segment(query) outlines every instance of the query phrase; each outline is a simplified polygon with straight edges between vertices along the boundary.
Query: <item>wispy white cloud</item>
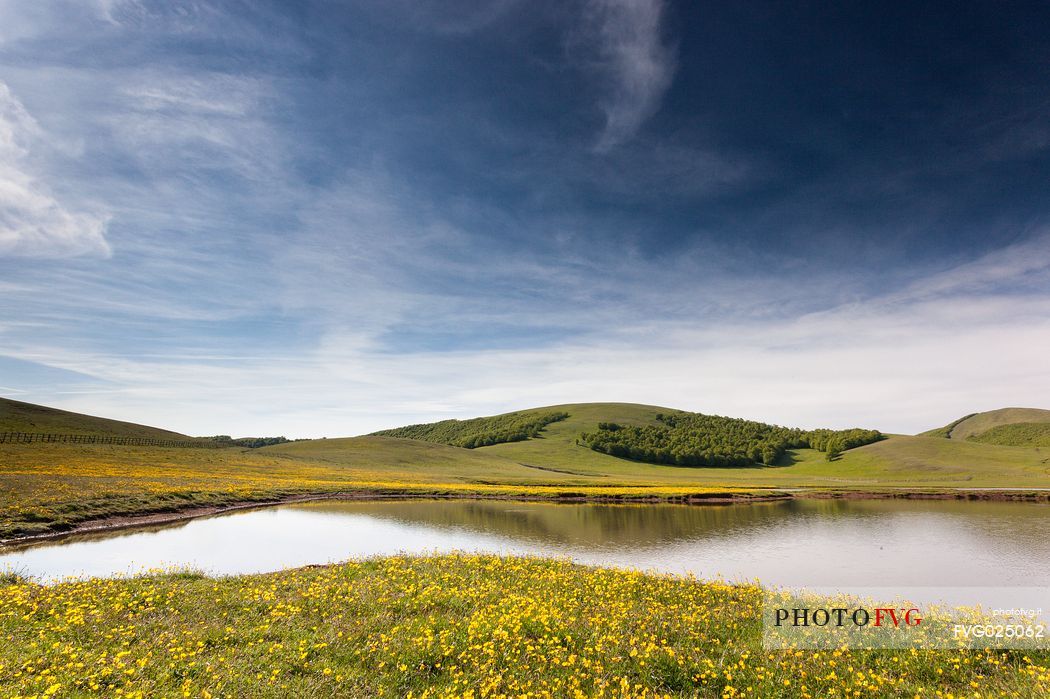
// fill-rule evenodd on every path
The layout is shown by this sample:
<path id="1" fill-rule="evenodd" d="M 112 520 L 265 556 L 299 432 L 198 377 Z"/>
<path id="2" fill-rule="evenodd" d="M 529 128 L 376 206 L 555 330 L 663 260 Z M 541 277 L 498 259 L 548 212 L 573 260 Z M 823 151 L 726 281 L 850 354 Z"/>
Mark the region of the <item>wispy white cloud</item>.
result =
<path id="1" fill-rule="evenodd" d="M 918 280 L 896 296 L 911 297 L 925 297 L 951 293 L 976 292 L 990 288 L 999 288 L 1005 285 L 1023 286 L 1033 282 L 1046 282 L 1047 274 L 1050 270 L 1050 233 L 1043 232 L 1030 236 L 1011 245 L 1001 248 L 979 258 Z"/>
<path id="2" fill-rule="evenodd" d="M 90 254 L 107 256 L 111 253 L 104 234 L 109 217 L 107 213 L 72 208 L 59 201 L 46 180 L 32 171 L 32 150 L 44 141 L 44 134 L 40 127 L 5 83 L 0 82 L 0 255 L 38 257 L 60 257 Z"/>
<path id="3" fill-rule="evenodd" d="M 173 69 L 124 72 L 116 77 L 122 85 L 113 96 L 113 109 L 101 121 L 125 156 L 137 160 L 141 168 L 159 180 L 198 175 L 205 172 L 222 171 L 252 181 L 271 180 L 279 175 L 284 159 L 284 141 L 266 121 L 268 107 L 276 98 L 267 80 L 249 76 L 202 72 L 188 73 Z"/>
<path id="4" fill-rule="evenodd" d="M 870 426 L 890 431 L 915 432 L 942 424 L 961 414 L 1010 405 L 1041 405 L 1050 391 L 1050 373 L 1044 350 L 1050 343 L 1050 303 L 1042 293 L 1002 293 L 992 289 L 974 290 L 968 281 L 975 273 L 983 277 L 1001 266 L 998 252 L 956 267 L 957 282 L 940 285 L 937 295 L 918 289 L 911 293 L 890 292 L 815 313 L 756 316 L 740 313 L 697 319 L 642 318 L 635 307 L 613 304 L 613 313 L 576 317 L 594 332 L 540 348 L 390 352 L 375 341 L 384 324 L 379 320 L 331 324 L 312 347 L 294 355 L 211 358 L 201 356 L 137 357 L 75 353 L 60 347 L 25 347 L 16 357 L 94 377 L 106 393 L 52 396 L 61 407 L 100 411 L 193 432 L 278 433 L 301 436 L 355 434 L 404 423 L 455 416 L 465 417 L 539 405 L 594 400 L 631 401 L 747 417 L 800 426 Z M 424 299 L 402 298 L 403 307 L 384 306 L 382 310 L 398 318 Z M 664 291 L 664 298 L 691 292 L 681 287 Z M 1050 284 L 1050 274 L 1038 272 L 1040 285 Z M 645 273 L 656 279 L 660 271 L 650 266 Z"/>
<path id="5" fill-rule="evenodd" d="M 37 2 L 22 2 L 18 0 L 6 0 L 0 3 L 0 47 L 40 37 L 70 34 L 79 37 L 90 27 L 116 24 L 116 18 L 123 9 L 140 7 L 138 0 L 41 0 Z"/>
<path id="6" fill-rule="evenodd" d="M 709 335 L 676 334 L 654 323 L 648 333 L 661 341 L 622 343 L 614 337 L 530 351 L 382 354 L 334 338 L 311 353 L 279 360 L 250 358 L 225 364 L 196 361 L 147 361 L 105 356 L 83 357 L 62 351 L 38 352 L 28 359 L 95 376 L 99 381 L 124 387 L 123 393 L 55 398 L 62 407 L 102 410 L 117 417 L 157 423 L 189 432 L 283 433 L 302 436 L 345 435 L 421 420 L 471 416 L 547 404 L 593 400 L 633 401 L 810 426 L 872 426 L 891 431 L 914 432 L 947 422 L 960 414 L 1010 405 L 1040 405 L 1050 385 L 1041 349 L 1050 341 L 1050 323 L 1005 324 L 991 316 L 997 309 L 990 305 L 960 331 L 956 318 L 965 311 L 946 305 L 911 309 L 906 316 L 860 313 L 865 332 L 854 336 L 857 315 L 767 324 L 748 328 L 728 324 L 710 329 L 723 337 L 714 345 Z M 797 345 L 785 350 L 776 336 L 787 333 Z M 912 330 L 900 332 L 902 322 Z"/>
<path id="7" fill-rule="evenodd" d="M 468 0 L 464 2 L 452 2 L 448 0 L 390 0 L 382 5 L 383 11 L 388 11 L 392 8 L 396 10 L 400 22 L 406 20 L 413 26 L 421 31 L 453 36 L 461 36 L 471 34 L 485 29 L 504 16 L 517 5 L 521 4 L 521 0 L 493 0 L 483 3 L 479 3 Z"/>
<path id="8" fill-rule="evenodd" d="M 221 74 L 161 75 L 147 73 L 136 77 L 136 83 L 125 88 L 125 93 L 142 110 L 222 115 L 233 117 L 247 117 L 258 106 L 267 90 L 262 81 L 248 77 Z"/>
<path id="9" fill-rule="evenodd" d="M 605 125 L 596 145 L 596 151 L 604 152 L 631 138 L 646 120 L 657 111 L 664 94 L 671 84 L 676 65 L 675 50 L 665 42 L 662 32 L 662 21 L 665 9 L 664 0 L 588 0 L 585 15 L 585 42 L 592 53 L 591 66 L 603 81 L 604 87 L 600 105 L 605 115 Z"/>
<path id="10" fill-rule="evenodd" d="M 136 26 L 149 25 L 153 27 L 163 26 L 165 30 L 178 32 L 198 30 L 201 26 L 224 16 L 220 3 L 210 2 L 206 0 L 94 0 L 93 4 L 96 12 L 109 22 L 117 25 Z"/>
<path id="11" fill-rule="evenodd" d="M 583 0 L 587 15 L 570 50 L 590 78 L 565 74 L 562 54 L 538 55 L 473 92 L 458 70 L 446 86 L 427 52 L 435 47 L 466 59 L 521 17 L 511 40 L 525 42 L 577 11 L 504 2 L 484 7 L 405 3 L 351 8 L 328 34 L 333 4 L 313 13 L 227 3 L 102 0 L 0 8 L 0 60 L 8 90 L 0 123 L 1 180 L 15 185 L 16 210 L 48 224 L 21 236 L 37 249 L 61 250 L 60 240 L 92 241 L 82 216 L 113 216 L 100 235 L 118 253 L 114 259 L 0 260 L 0 354 L 45 367 L 26 399 L 199 433 L 344 435 L 410 422 L 571 401 L 629 400 L 806 425 L 860 425 L 914 432 L 972 410 L 1041 401 L 1050 388 L 1043 348 L 1047 346 L 1048 239 L 1034 238 L 978 260 L 936 263 L 871 257 L 881 238 L 841 235 L 846 253 L 832 256 L 814 246 L 758 245 L 733 219 L 751 216 L 740 204 L 721 217 L 722 196 L 766 176 L 776 161 L 692 134 L 643 128 L 658 110 L 675 73 L 676 55 L 663 33 L 665 5 L 654 0 Z M 559 119 L 596 106 L 606 118 L 596 149 L 584 148 Z M 533 104 L 552 92 L 565 101 L 551 110 L 505 118 L 489 104 Z M 516 91 L 505 81 L 540 64 L 549 69 L 538 92 Z M 405 50 L 372 44 L 370 17 L 408 38 Z M 0 365 L 0 384 L 26 392 L 24 365 Z M 762 242 L 777 243 L 784 217 L 766 207 Z M 794 196 L 796 206 L 822 212 L 822 201 Z M 508 87 L 507 100 L 490 100 L 489 83 Z M 833 215 L 805 232 L 835 227 Z M 714 233 L 687 229 L 696 220 Z"/>

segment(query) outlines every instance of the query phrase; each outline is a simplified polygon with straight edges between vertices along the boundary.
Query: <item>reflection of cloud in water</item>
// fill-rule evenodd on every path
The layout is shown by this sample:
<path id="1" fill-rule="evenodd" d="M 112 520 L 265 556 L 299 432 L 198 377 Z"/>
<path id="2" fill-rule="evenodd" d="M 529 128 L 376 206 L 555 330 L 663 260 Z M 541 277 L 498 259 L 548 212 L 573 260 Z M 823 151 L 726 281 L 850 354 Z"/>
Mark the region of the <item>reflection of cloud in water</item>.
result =
<path id="1" fill-rule="evenodd" d="M 799 500 L 720 506 L 520 503 L 508 501 L 432 500 L 428 501 L 326 501 L 238 512 L 171 525 L 78 537 L 0 555 L 0 567 L 13 567 L 35 575 L 108 574 L 164 564 L 195 567 L 216 573 L 255 572 L 404 551 L 414 553 L 457 550 L 568 556 L 582 562 L 740 580 L 756 578 L 768 584 L 791 586 L 896 585 L 1050 585 L 1050 545 L 1045 536 L 1050 524 L 1050 507 L 1036 504 L 890 500 Z"/>

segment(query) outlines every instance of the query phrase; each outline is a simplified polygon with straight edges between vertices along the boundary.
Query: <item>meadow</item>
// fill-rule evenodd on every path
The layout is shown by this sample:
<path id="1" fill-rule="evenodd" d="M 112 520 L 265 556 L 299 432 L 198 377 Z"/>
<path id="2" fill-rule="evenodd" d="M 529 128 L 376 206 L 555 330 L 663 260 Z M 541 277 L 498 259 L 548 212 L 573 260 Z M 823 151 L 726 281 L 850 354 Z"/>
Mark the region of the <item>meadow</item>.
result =
<path id="1" fill-rule="evenodd" d="M 111 519 L 158 513 L 169 513 L 314 496 L 349 497 L 419 496 L 525 498 L 530 499 L 634 499 L 680 501 L 695 498 L 722 497 L 748 498 L 768 494 L 767 490 L 681 484 L 648 485 L 643 483 L 583 477 L 535 468 L 479 453 L 435 444 L 378 437 L 323 441 L 308 454 L 295 457 L 267 450 L 199 449 L 50 444 L 0 445 L 0 540 L 65 532 L 85 523 L 105 523 Z"/>
<path id="2" fill-rule="evenodd" d="M 654 484 L 672 483 L 733 488 L 838 489 L 855 491 L 922 492 L 947 492 L 961 488 L 1029 487 L 1035 489 L 1050 487 L 1050 449 L 982 444 L 977 442 L 926 436 L 887 435 L 887 439 L 846 451 L 830 463 L 825 454 L 813 449 L 792 449 L 773 467 L 692 468 L 643 463 L 610 456 L 576 444 L 580 434 L 593 429 L 601 421 L 643 426 L 656 424 L 656 415 L 668 409 L 634 404 L 594 403 L 550 407 L 571 413 L 567 419 L 548 425 L 538 439 L 490 446 L 477 451 L 524 463 L 549 465 L 580 475 Z"/>
<path id="3" fill-rule="evenodd" d="M 956 440 L 964 440 L 980 436 L 997 427 L 1021 423 L 1038 424 L 1045 424 L 1050 423 L 1050 410 L 1031 408 L 1021 408 L 1011 407 L 967 415 L 942 428 L 936 429 L 922 434 L 933 434 Z"/>
<path id="4" fill-rule="evenodd" d="M 420 558 L 388 557 L 260 575 L 214 578 L 188 571 L 41 585 L 10 572 L 0 577 L 0 693 L 12 697 L 520 696 L 913 697 L 1043 697 L 1050 691 L 1047 653 L 998 651 L 763 651 L 761 644 L 761 588 L 582 566 L 555 560 L 444 555 Z M 663 408 L 626 404 L 583 404 L 541 409 L 559 416 L 527 439 L 468 449 L 412 439 L 379 436 L 288 442 L 260 448 L 175 448 L 42 443 L 0 445 L 0 538 L 55 533 L 120 517 L 308 497 L 425 496 L 670 501 L 822 495 L 972 495 L 971 489 L 1010 487 L 1045 499 L 1049 473 L 1045 450 L 931 436 L 896 436 L 848 451 L 831 461 L 814 449 L 790 449 L 774 467 L 696 468 L 644 463 L 603 454 L 578 443 L 579 435 L 603 422 L 652 427 Z M 24 428 L 120 435 L 123 423 L 21 410 L 14 418 Z M 133 425 L 140 436 L 183 436 Z"/>
<path id="5" fill-rule="evenodd" d="M 485 476 L 516 486 L 550 482 L 559 476 L 463 450 L 420 442 L 401 443 L 376 436 L 333 447 L 354 464 L 334 463 L 324 458 L 299 459 L 247 449 L 195 449 L 53 444 L 3 445 L 0 449 L 0 538 L 63 531 L 85 521 L 148 513 L 273 500 L 305 494 L 419 492 L 453 491 L 466 484 L 484 489 Z"/>
<path id="6" fill-rule="evenodd" d="M 568 413 L 568 417 L 549 423 L 535 438 L 468 449 L 410 439 L 376 436 L 291 442 L 257 449 L 233 447 L 206 449 L 65 444 L 0 444 L 0 539 L 68 531 L 84 523 L 158 512 L 174 512 L 307 496 L 435 495 L 559 499 L 686 500 L 725 497 L 743 498 L 841 494 L 965 494 L 984 488 L 1011 487 L 1016 498 L 1028 487 L 1034 497 L 1046 497 L 1050 479 L 1050 450 L 923 436 L 897 436 L 847 451 L 833 461 L 814 449 L 792 449 L 773 467 L 695 468 L 637 462 L 598 452 L 578 443 L 579 435 L 604 420 L 627 425 L 652 425 L 663 408 L 625 404 L 556 405 L 545 412 Z M 96 418 L 73 416 L 74 428 L 88 431 Z M 65 430 L 59 418 L 47 413 L 47 429 Z M 99 432 L 112 433 L 123 424 L 104 420 Z"/>
<path id="7" fill-rule="evenodd" d="M 1034 423 L 1015 423 L 999 425 L 991 428 L 977 436 L 970 437 L 972 440 L 987 444 L 1012 445 L 1021 445 L 1037 447 L 1050 447 L 1050 423 L 1032 422 Z"/>
<path id="8" fill-rule="evenodd" d="M 98 579 L 41 586 L 9 576 L 0 585 L 0 689 L 11 697 L 275 697 L 279 696 L 544 697 L 1045 697 L 1050 690 L 1050 656 L 1046 652 L 935 650 L 825 651 L 763 650 L 761 643 L 761 588 L 582 566 L 563 561 L 485 556 L 445 555 L 417 558 L 395 556 L 253 576 L 211 579 L 192 572 L 165 573 L 127 579 Z"/>

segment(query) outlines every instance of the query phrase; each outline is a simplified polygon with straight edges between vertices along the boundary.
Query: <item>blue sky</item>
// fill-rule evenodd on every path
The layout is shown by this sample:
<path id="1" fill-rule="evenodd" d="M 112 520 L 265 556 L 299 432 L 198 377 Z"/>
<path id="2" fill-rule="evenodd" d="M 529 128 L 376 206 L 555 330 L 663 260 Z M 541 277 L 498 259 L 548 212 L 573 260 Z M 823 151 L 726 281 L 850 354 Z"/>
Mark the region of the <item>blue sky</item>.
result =
<path id="1" fill-rule="evenodd" d="M 1050 104 L 1048 12 L 1044 4 L 936 3 L 886 8 L 884 3 L 676 3 L 653 0 L 296 2 L 80 0 L 0 4 L 0 395 L 203 434 L 337 436 L 419 421 L 575 401 L 635 401 L 803 426 L 862 426 L 912 433 L 971 412 L 1010 405 L 1045 407 L 1050 390 Z"/>

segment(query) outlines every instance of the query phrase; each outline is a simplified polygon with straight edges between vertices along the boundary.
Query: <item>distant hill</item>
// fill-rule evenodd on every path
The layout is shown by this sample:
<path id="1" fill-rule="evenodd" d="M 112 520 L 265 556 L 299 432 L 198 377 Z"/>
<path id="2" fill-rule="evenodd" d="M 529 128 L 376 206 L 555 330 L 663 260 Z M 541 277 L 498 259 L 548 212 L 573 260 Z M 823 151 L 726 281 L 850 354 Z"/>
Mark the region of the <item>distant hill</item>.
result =
<path id="1" fill-rule="evenodd" d="M 920 436 L 942 437 L 954 440 L 968 440 L 1004 446 L 1037 446 L 1050 444 L 1050 410 L 1031 408 L 1022 408 L 1012 407 L 967 415 L 941 428 L 922 433 Z"/>
<path id="2" fill-rule="evenodd" d="M 416 439 L 470 448 L 489 447 L 502 444 L 563 437 L 567 426 L 588 425 L 570 433 L 571 449 L 582 447 L 614 457 L 649 463 L 696 467 L 775 465 L 785 457 L 788 450 L 810 448 L 825 452 L 830 461 L 846 450 L 883 439 L 883 435 L 875 430 L 801 430 L 741 419 L 636 405 L 595 403 L 555 406 L 462 421 L 450 420 L 383 431 L 375 434 L 392 437 Z"/>
<path id="3" fill-rule="evenodd" d="M 87 415 L 4 398 L 0 398 L 0 432 L 18 432 L 132 437 L 173 440 L 188 440 L 193 438 L 176 432 L 143 425 Z"/>
<path id="4" fill-rule="evenodd" d="M 403 478 L 426 481 L 436 479 L 457 482 L 481 483 L 486 482 L 527 482 L 566 480 L 558 474 L 532 468 L 487 452 L 482 449 L 469 449 L 426 441 L 382 436 L 369 435 L 360 437 L 305 440 L 264 447 L 252 452 L 263 457 L 274 455 L 321 462 L 332 467 L 343 467 L 351 469 L 365 479 L 395 472 Z"/>
<path id="5" fill-rule="evenodd" d="M 541 407 L 516 413 L 560 417 L 526 439 L 468 448 L 412 439 L 377 436 L 296 441 L 255 449 L 107 449 L 107 458 L 99 461 L 97 448 L 75 444 L 57 444 L 41 450 L 0 443 L 0 488 L 26 489 L 25 472 L 60 464 L 84 474 L 115 465 L 149 479 L 148 492 L 155 488 L 154 465 L 164 462 L 178 468 L 171 487 L 199 491 L 229 502 L 246 478 L 267 493 L 340 491 L 370 484 L 392 493 L 403 487 L 432 489 L 437 493 L 466 493 L 472 488 L 554 488 L 558 497 L 573 497 L 606 493 L 615 498 L 619 488 L 651 488 L 654 494 L 685 496 L 703 489 L 738 489 L 765 493 L 767 489 L 816 487 L 866 491 L 888 488 L 915 490 L 946 488 L 1050 488 L 1050 451 L 1039 442 L 1042 423 L 1012 423 L 1008 440 L 1027 440 L 1019 447 L 944 437 L 888 435 L 886 439 L 847 450 L 831 461 L 818 448 L 790 447 L 774 465 L 695 468 L 630 459 L 591 448 L 583 434 L 633 432 L 627 428 L 643 428 L 642 437 L 657 429 L 670 431 L 669 438 L 691 439 L 702 425 L 689 418 L 684 432 L 667 425 L 667 415 L 684 415 L 673 408 L 625 403 L 586 403 Z M 31 431 L 187 439 L 174 432 L 0 399 L 0 430 Z M 85 487 L 111 489 L 112 485 L 108 469 L 84 481 Z M 426 436 L 455 439 L 474 435 L 446 432 L 447 423 Z M 35 481 L 42 494 L 50 487 L 50 472 L 41 472 Z M 734 419 L 717 419 L 726 428 L 755 428 Z M 981 438 L 1003 439 L 999 425 L 981 433 Z M 170 497 L 148 500 L 152 507 L 170 508 Z M 13 486 L 4 486 L 4 468 L 14 471 L 7 477 L 21 479 Z M 96 515 L 113 513 L 110 501 L 103 510 L 91 510 Z M 732 429 L 704 431 L 730 437 Z M 508 422 L 500 419 L 487 427 Z"/>
<path id="6" fill-rule="evenodd" d="M 1023 422 L 996 426 L 991 429 L 974 436 L 969 437 L 969 440 L 991 445 L 1043 447 L 1050 446 L 1050 422 Z"/>
<path id="7" fill-rule="evenodd" d="M 830 487 L 895 485 L 908 487 L 953 485 L 959 487 L 1039 485 L 1049 487 L 1048 455 L 1029 448 L 983 444 L 970 440 L 955 440 L 922 436 L 895 436 L 846 451 L 835 461 L 827 461 L 825 454 L 813 449 L 790 450 L 776 467 L 740 468 L 689 468 L 632 461 L 590 449 L 580 442 L 580 434 L 595 431 L 603 421 L 642 427 L 660 425 L 657 415 L 676 412 L 673 408 L 623 403 L 591 403 L 548 406 L 536 410 L 566 412 L 570 417 L 547 425 L 537 438 L 479 448 L 473 451 L 500 456 L 517 462 L 571 474 L 655 485 L 687 482 L 716 486 L 765 484 L 789 487 L 796 485 L 821 485 Z"/>
<path id="8" fill-rule="evenodd" d="M 450 419 L 432 423 L 425 423 L 376 432 L 372 435 L 426 441 L 471 449 L 503 443 L 521 441 L 535 437 L 549 424 L 567 418 L 568 414 L 562 411 L 538 410 L 522 411 L 487 417 L 480 417 L 466 420 Z"/>
<path id="9" fill-rule="evenodd" d="M 807 448 L 825 452 L 831 461 L 846 450 L 884 439 L 878 431 L 861 429 L 839 430 L 802 430 L 737 418 L 681 411 L 657 415 L 658 425 L 640 427 L 600 421 L 596 431 L 580 434 L 580 443 L 596 451 L 633 460 L 673 465 L 714 467 L 733 466 L 776 465 L 784 458 L 788 450 Z"/>
<path id="10" fill-rule="evenodd" d="M 976 413 L 970 413 L 942 427 L 933 429 L 920 433 L 915 436 L 924 437 L 932 437 L 949 438 L 955 427 L 964 421 L 976 416 Z"/>

